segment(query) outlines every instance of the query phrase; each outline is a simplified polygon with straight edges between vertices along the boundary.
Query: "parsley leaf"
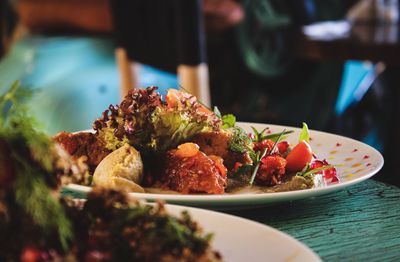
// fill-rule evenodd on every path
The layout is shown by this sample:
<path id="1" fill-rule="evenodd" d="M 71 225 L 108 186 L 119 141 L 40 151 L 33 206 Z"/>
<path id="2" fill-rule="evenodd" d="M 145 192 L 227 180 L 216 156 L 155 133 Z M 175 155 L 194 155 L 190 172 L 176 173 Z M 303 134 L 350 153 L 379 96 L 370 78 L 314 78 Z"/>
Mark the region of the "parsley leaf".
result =
<path id="1" fill-rule="evenodd" d="M 223 127 L 225 129 L 231 128 L 235 126 L 236 122 L 236 118 L 235 116 L 231 114 L 229 114 L 222 116 L 223 124 L 222 128 Z"/>

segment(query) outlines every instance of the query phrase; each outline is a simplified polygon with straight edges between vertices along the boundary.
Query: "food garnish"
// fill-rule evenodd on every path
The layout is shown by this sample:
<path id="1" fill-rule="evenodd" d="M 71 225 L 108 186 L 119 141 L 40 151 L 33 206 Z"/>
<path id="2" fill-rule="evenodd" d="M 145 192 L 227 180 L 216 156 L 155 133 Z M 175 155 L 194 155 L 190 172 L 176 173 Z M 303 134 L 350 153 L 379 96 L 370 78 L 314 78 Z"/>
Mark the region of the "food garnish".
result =
<path id="1" fill-rule="evenodd" d="M 309 133 L 308 126 L 307 124 L 303 122 L 302 125 L 302 130 L 299 138 L 299 142 L 304 141 L 308 143 L 310 142 L 310 138 Z"/>

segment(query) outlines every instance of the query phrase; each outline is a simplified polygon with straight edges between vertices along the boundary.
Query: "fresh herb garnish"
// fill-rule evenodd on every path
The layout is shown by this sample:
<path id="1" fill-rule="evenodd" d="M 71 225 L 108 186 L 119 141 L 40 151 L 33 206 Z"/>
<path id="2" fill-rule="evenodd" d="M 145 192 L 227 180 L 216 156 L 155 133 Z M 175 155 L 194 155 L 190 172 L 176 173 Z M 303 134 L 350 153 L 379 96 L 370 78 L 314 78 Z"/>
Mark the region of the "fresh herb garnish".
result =
<path id="1" fill-rule="evenodd" d="M 31 163 L 21 157 L 17 157 L 14 155 L 18 167 L 17 174 L 17 178 L 14 186 L 16 202 L 30 215 L 35 223 L 36 224 L 42 227 L 43 231 L 48 234 L 52 232 L 57 231 L 59 235 L 59 239 L 62 247 L 66 250 L 69 239 L 72 239 L 72 234 L 71 225 L 65 214 L 63 207 L 60 204 L 57 199 L 53 197 L 45 180 L 40 170 L 33 167 Z"/>
<path id="2" fill-rule="evenodd" d="M 222 118 L 223 124 L 222 128 L 226 129 L 234 127 L 236 123 L 236 118 L 235 116 L 231 114 L 226 114 L 228 115 L 223 115 Z"/>
<path id="3" fill-rule="evenodd" d="M 299 141 L 299 142 L 306 141 L 308 144 L 310 141 L 309 130 L 307 125 L 304 121 L 302 124 L 302 130 L 300 134 Z"/>
<path id="4" fill-rule="evenodd" d="M 267 139 L 271 140 L 275 142 L 284 138 L 285 138 L 285 136 L 294 132 L 293 130 L 290 130 L 286 131 L 282 132 L 284 133 L 279 133 L 271 134 L 266 136 L 265 135 L 263 139 Z"/>
<path id="5" fill-rule="evenodd" d="M 270 152 L 269 153 L 270 156 L 274 151 L 277 145 L 282 138 L 285 133 L 286 133 L 286 129 L 284 129 L 279 135 L 273 145 Z"/>
<path id="6" fill-rule="evenodd" d="M 253 169 L 249 182 L 250 186 L 251 185 L 253 184 L 257 173 L 262 159 L 266 156 L 268 150 L 266 149 L 268 148 L 264 148 L 263 152 L 262 153 L 259 157 L 255 163 L 253 162 L 254 169 Z"/>
<path id="7" fill-rule="evenodd" d="M 236 123 L 236 117 L 232 114 L 230 114 L 222 115 L 218 108 L 219 107 L 214 106 L 213 111 L 213 112 L 217 117 L 221 119 L 223 124 L 222 127 L 224 129 L 226 129 L 234 127 Z"/>
<path id="8" fill-rule="evenodd" d="M 236 118 L 233 114 L 221 115 L 221 113 L 217 107 L 216 108 L 215 106 L 213 111 L 216 116 L 221 119 L 223 124 L 222 128 L 230 131 L 232 135 L 232 136 L 229 142 L 229 149 L 234 152 L 242 154 L 247 152 L 251 154 L 253 153 L 253 150 L 251 144 L 252 142 L 245 131 L 241 128 L 237 126 L 236 125 Z"/>
<path id="9" fill-rule="evenodd" d="M 28 110 L 24 104 L 23 101 L 32 95 L 32 91 L 28 89 L 22 89 L 19 82 L 17 80 L 9 89 L 6 93 L 0 96 L 0 137 L 5 143 L 9 150 L 7 152 L 0 150 L 0 154 L 8 153 L 13 161 L 13 176 L 16 179 L 12 185 L 12 194 L 19 207 L 23 209 L 41 229 L 49 235 L 53 232 L 57 232 L 61 244 L 65 249 L 72 236 L 71 226 L 58 200 L 52 197 L 52 193 L 48 185 L 49 181 L 53 181 L 56 177 L 53 173 L 53 155 L 49 153 L 53 145 L 52 140 L 45 134 L 36 129 L 37 123 L 28 113 Z M 9 174 L 4 174 L 0 171 L 0 175 L 11 175 Z"/>
<path id="10" fill-rule="evenodd" d="M 258 132 L 258 131 L 255 127 L 251 126 L 251 128 L 253 131 L 254 136 L 253 141 L 256 142 L 260 142 L 266 139 L 267 139 L 271 140 L 275 142 L 281 135 L 281 133 L 277 133 L 266 135 L 265 136 L 265 132 L 270 128 L 268 127 L 264 128 L 261 132 Z M 292 133 L 295 131 L 292 131 L 294 130 L 284 131 L 283 135 L 287 135 Z"/>
<path id="11" fill-rule="evenodd" d="M 261 132 L 258 132 L 258 131 L 255 127 L 251 126 L 251 128 L 253 131 L 254 139 L 253 137 L 253 142 L 260 142 L 265 139 L 265 134 L 264 136 L 265 131 L 269 129 L 269 127 L 264 128 Z"/>
<path id="12" fill-rule="evenodd" d="M 232 133 L 232 137 L 230 140 L 229 145 L 229 149 L 234 152 L 239 153 L 244 153 L 249 152 L 251 155 L 253 151 L 251 144 L 252 145 L 251 139 L 250 139 L 245 131 L 241 128 L 237 126 L 234 126 L 229 129 Z"/>
<path id="13" fill-rule="evenodd" d="M 296 173 L 296 176 L 300 176 L 306 178 L 310 178 L 311 176 L 312 175 L 324 170 L 329 169 L 334 167 L 334 165 L 328 165 L 313 169 L 311 169 L 311 167 L 308 163 L 303 169 L 302 171 Z"/>

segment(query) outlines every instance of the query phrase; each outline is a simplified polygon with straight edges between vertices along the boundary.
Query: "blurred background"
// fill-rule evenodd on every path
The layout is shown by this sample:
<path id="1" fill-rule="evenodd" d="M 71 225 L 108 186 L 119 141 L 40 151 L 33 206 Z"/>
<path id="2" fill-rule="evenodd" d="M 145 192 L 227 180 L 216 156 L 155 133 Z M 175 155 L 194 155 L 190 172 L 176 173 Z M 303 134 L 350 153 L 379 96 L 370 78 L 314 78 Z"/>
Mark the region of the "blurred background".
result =
<path id="1" fill-rule="evenodd" d="M 0 95 L 16 80 L 21 80 L 24 87 L 39 90 L 30 103 L 32 112 L 40 121 L 47 132 L 51 135 L 63 130 L 72 131 L 90 129 L 93 121 L 111 104 L 118 103 L 129 88 L 156 85 L 162 93 L 168 88 L 183 88 L 199 96 L 205 104 L 217 106 L 221 112 L 235 114 L 240 121 L 258 122 L 297 126 L 306 121 L 310 128 L 346 135 L 369 144 L 382 152 L 386 162 L 384 169 L 376 178 L 394 184 L 400 184 L 400 171 L 396 164 L 397 149 L 400 144 L 400 126 L 398 117 L 400 112 L 399 78 L 400 50 L 398 22 L 399 6 L 398 0 L 138 0 L 0 0 Z"/>

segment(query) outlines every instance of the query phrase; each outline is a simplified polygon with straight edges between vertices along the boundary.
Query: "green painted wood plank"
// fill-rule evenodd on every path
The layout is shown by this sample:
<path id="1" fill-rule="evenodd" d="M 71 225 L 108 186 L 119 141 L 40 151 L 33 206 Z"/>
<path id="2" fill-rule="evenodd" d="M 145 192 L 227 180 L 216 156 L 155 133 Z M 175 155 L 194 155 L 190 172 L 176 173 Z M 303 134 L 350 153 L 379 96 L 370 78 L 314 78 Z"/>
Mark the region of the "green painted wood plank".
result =
<path id="1" fill-rule="evenodd" d="M 251 210 L 234 211 L 229 213 L 267 224 L 281 230 L 293 236 L 306 244 L 319 254 L 324 261 L 400 261 L 400 189 L 394 186 L 390 186 L 373 180 L 369 180 L 344 190 L 323 196 Z"/>

